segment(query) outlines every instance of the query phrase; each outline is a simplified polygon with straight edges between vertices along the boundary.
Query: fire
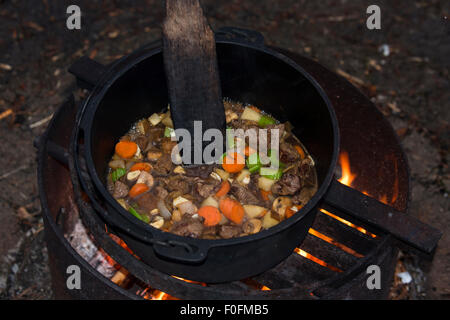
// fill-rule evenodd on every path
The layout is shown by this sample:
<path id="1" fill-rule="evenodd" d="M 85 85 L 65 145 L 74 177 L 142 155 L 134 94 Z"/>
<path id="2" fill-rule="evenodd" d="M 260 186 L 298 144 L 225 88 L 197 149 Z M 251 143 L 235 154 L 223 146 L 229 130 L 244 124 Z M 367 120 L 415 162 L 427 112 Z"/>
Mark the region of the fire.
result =
<path id="1" fill-rule="evenodd" d="M 352 249 L 346 246 L 327 236 L 323 234 L 312 228 L 310 228 L 308 232 L 313 235 L 329 243 L 334 245 L 344 251 L 356 257 L 360 258 L 364 257 L 363 256 Z"/>
<path id="2" fill-rule="evenodd" d="M 272 290 L 268 287 L 251 278 L 248 278 L 240 281 L 242 282 L 254 289 L 264 291 L 268 291 Z"/>
<path id="3" fill-rule="evenodd" d="M 356 174 L 351 173 L 349 157 L 347 152 L 341 152 L 339 156 L 339 162 L 341 169 L 342 172 L 341 177 L 338 181 L 345 185 L 350 186 L 351 186 L 353 181 L 356 177 Z"/>
<path id="4" fill-rule="evenodd" d="M 206 283 L 195 281 L 190 280 L 179 277 L 172 275 L 172 277 L 185 282 L 191 283 L 198 284 L 204 287 L 208 286 L 207 285 Z"/>
<path id="5" fill-rule="evenodd" d="M 150 300 L 167 300 L 166 297 L 167 299 L 169 295 L 164 292 L 158 290 L 154 290 L 152 295 L 152 299 Z"/>
<path id="6" fill-rule="evenodd" d="M 349 156 L 347 152 L 342 151 L 339 156 L 339 164 L 341 168 L 341 178 L 337 180 L 343 184 L 350 187 L 357 189 L 353 184 L 353 182 L 357 175 L 351 171 Z M 398 184 L 397 167 L 397 163 L 398 162 L 394 161 L 395 171 L 394 192 L 390 204 L 394 203 L 397 199 L 398 195 Z M 385 193 L 377 200 L 385 204 L 389 204 L 388 197 Z M 367 196 L 372 196 L 365 190 L 358 190 Z"/>
<path id="7" fill-rule="evenodd" d="M 341 272 L 343 271 L 338 268 L 333 266 L 318 258 L 299 248 L 297 248 L 293 251 L 296 253 L 308 259 L 333 271 L 337 272 Z"/>
<path id="8" fill-rule="evenodd" d="M 354 224 L 338 216 L 337 216 L 330 212 L 324 209 L 320 209 L 321 212 L 341 222 L 342 223 L 347 225 L 359 231 L 364 234 L 371 236 L 373 238 L 377 237 L 376 236 L 375 234 L 371 233 L 365 229 Z"/>
<path id="9" fill-rule="evenodd" d="M 339 163 L 342 172 L 341 177 L 338 181 L 347 186 L 356 188 L 353 184 L 353 182 L 357 176 L 356 174 L 351 171 L 350 160 L 347 152 L 344 151 L 339 154 Z M 377 236 L 372 233 L 361 227 L 357 226 L 346 220 L 341 218 L 326 210 L 322 209 L 321 208 L 321 212 L 326 214 L 336 219 L 345 224 L 358 230 L 363 233 L 375 238 Z M 394 192 L 391 199 L 390 204 L 394 203 L 398 197 L 398 182 L 397 167 L 397 163 L 398 162 L 394 161 L 395 171 Z M 378 198 L 379 201 L 386 204 L 389 204 L 388 196 L 385 194 Z M 365 190 L 359 190 L 364 194 L 368 196 L 372 196 Z"/>

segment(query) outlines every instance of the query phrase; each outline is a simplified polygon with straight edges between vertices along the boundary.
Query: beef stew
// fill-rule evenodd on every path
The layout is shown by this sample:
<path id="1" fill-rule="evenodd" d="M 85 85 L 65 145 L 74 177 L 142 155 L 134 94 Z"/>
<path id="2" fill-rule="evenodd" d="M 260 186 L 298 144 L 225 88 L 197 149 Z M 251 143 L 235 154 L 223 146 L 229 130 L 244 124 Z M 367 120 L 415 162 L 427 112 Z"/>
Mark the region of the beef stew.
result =
<path id="1" fill-rule="evenodd" d="M 282 123 L 253 106 L 224 99 L 224 103 L 227 127 L 231 129 L 256 130 L 267 129 L 267 136 L 258 135 L 258 143 L 270 146 L 272 141 L 271 130 L 277 129 L 280 136 L 277 153 L 270 149 L 265 154 L 251 147 L 248 140 L 232 136 L 227 146 L 239 147 L 224 154 L 220 163 L 193 167 L 184 167 L 173 163 L 171 154 L 177 143 L 174 139 L 173 123 L 169 112 L 152 114 L 149 118 L 138 120 L 116 145 L 115 152 L 110 161 L 106 180 L 108 190 L 124 209 L 155 228 L 182 236 L 206 239 L 225 239 L 253 234 L 269 228 L 292 216 L 308 202 L 317 190 L 318 185 L 314 161 L 300 141 L 291 132 L 291 126 L 288 122 Z"/>

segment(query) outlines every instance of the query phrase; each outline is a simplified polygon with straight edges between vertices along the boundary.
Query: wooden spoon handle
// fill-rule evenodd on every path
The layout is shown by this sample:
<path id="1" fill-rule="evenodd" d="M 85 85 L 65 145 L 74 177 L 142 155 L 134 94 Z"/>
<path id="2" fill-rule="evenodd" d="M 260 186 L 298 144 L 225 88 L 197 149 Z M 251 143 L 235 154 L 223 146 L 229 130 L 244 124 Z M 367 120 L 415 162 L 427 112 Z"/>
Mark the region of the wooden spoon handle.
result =
<path id="1" fill-rule="evenodd" d="M 198 0 L 166 0 L 166 18 L 163 24 L 163 51 L 166 76 L 168 87 L 172 118 L 176 129 L 181 128 L 189 130 L 193 138 L 194 131 L 194 121 L 202 121 L 202 135 L 205 130 L 212 128 L 218 129 L 223 132 L 225 128 L 225 118 L 217 60 L 214 34 L 209 26 L 201 8 Z"/>

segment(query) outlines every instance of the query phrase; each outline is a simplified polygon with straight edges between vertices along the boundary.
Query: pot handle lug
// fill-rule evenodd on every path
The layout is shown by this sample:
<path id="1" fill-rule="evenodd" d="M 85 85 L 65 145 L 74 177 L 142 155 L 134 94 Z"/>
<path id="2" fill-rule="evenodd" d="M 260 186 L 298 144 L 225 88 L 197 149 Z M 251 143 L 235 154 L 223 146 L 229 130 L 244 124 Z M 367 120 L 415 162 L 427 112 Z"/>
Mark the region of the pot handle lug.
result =
<path id="1" fill-rule="evenodd" d="M 373 198 L 367 196 L 354 189 L 342 184 L 336 180 L 333 180 L 324 198 L 324 203 L 332 208 L 334 208 L 382 232 L 392 235 L 396 241 L 396 245 L 402 249 L 416 249 L 428 256 L 432 256 L 440 238 L 442 237 L 442 232 L 422 222 L 411 216 L 397 210 Z"/>
<path id="2" fill-rule="evenodd" d="M 73 75 L 77 78 L 77 85 L 81 88 L 91 90 L 98 84 L 100 80 L 107 68 L 107 67 L 94 60 L 93 60 L 86 56 L 83 56 L 77 60 L 72 64 L 68 70 Z"/>
<path id="3" fill-rule="evenodd" d="M 182 241 L 172 240 L 164 240 L 160 241 L 154 241 L 153 246 L 154 252 L 161 257 L 165 259 L 187 264 L 198 264 L 202 262 L 206 259 L 208 251 L 208 247 L 199 247 L 195 245 Z"/>
<path id="4" fill-rule="evenodd" d="M 251 44 L 260 47 L 265 47 L 264 40 L 264 36 L 259 32 L 252 30 L 234 27 L 227 26 L 219 29 L 215 32 L 216 41 L 227 41 L 232 40 L 232 41 L 244 44 Z"/>

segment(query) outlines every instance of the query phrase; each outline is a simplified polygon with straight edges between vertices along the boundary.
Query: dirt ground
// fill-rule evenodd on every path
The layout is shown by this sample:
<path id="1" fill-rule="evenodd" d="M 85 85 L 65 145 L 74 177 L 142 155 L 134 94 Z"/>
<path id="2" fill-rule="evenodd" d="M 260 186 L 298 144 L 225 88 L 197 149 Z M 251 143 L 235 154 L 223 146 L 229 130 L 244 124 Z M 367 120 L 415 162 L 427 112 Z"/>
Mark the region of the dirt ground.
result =
<path id="1" fill-rule="evenodd" d="M 317 60 L 328 68 L 344 75 L 365 92 L 386 116 L 397 131 L 408 157 L 411 170 L 411 214 L 442 230 L 444 234 L 432 264 L 412 256 L 402 255 L 398 271 L 408 271 L 413 277 L 412 283 L 400 287 L 391 297 L 398 299 L 450 299 L 450 212 L 448 196 L 450 189 L 449 153 L 450 87 L 449 82 L 450 54 L 450 2 L 445 0 L 411 1 L 375 1 L 381 7 L 381 30 L 367 30 L 366 25 L 366 9 L 373 1 L 324 0 L 320 1 L 292 0 L 271 1 L 253 0 L 203 0 L 204 9 L 213 28 L 230 25 L 257 30 L 263 34 L 267 44 L 278 46 Z M 102 63 L 108 63 L 144 44 L 160 37 L 160 25 L 164 15 L 162 1 L 125 1 L 1 0 L 0 5 L 0 167 L 0 232 L 3 238 L 0 244 L 0 297 L 10 299 L 43 299 L 52 297 L 44 244 L 36 178 L 36 156 L 32 140 L 43 133 L 52 114 L 70 92 L 76 88 L 73 77 L 67 72 L 68 67 L 79 57 L 86 54 Z M 82 10 L 81 30 L 69 31 L 66 27 L 66 7 L 71 4 L 78 4 Z"/>

